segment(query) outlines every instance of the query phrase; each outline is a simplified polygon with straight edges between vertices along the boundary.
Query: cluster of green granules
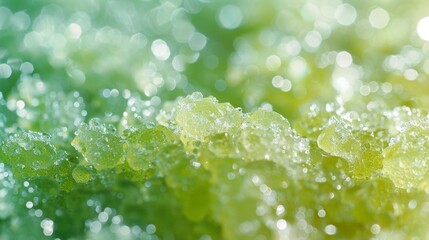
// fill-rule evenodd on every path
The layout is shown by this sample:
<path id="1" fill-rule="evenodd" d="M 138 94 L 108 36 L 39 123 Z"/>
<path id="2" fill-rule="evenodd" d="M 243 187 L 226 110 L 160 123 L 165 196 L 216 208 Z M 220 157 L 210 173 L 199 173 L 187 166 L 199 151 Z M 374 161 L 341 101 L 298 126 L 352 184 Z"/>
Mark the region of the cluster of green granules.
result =
<path id="1" fill-rule="evenodd" d="M 428 164 L 429 120 L 427 111 L 400 107 L 390 110 L 371 112 L 348 111 L 339 103 L 322 106 L 312 105 L 304 116 L 291 126 L 285 118 L 271 110 L 261 109 L 246 114 L 228 103 L 220 103 L 213 97 L 204 98 L 199 92 L 156 107 L 138 97 L 128 96 L 118 127 L 104 119 L 92 118 L 88 123 L 82 122 L 83 99 L 76 94 L 68 95 L 60 92 L 45 97 L 42 111 L 29 114 L 42 106 L 33 103 L 41 96 L 33 96 L 19 111 L 27 111 L 29 117 L 22 119 L 21 128 L 7 126 L 5 117 L 1 118 L 0 184 L 0 239 L 202 239 L 368 239 L 407 238 L 424 239 L 429 236 L 429 171 Z M 60 101 L 62 106 L 74 106 L 50 123 L 43 117 L 54 114 L 56 106 Z M 58 135 L 57 122 L 62 122 L 65 129 Z M 22 84 L 38 84 L 37 79 Z"/>

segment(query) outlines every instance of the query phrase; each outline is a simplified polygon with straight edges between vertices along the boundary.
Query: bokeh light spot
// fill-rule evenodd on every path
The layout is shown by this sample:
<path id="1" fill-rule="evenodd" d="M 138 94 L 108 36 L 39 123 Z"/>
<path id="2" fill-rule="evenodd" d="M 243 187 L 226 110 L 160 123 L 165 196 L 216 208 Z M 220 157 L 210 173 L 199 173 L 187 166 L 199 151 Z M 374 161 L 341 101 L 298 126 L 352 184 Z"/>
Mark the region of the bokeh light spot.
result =
<path id="1" fill-rule="evenodd" d="M 82 30 L 79 24 L 73 23 L 71 23 L 68 27 L 68 31 L 70 35 L 71 38 L 74 39 L 79 39 L 82 33 Z"/>
<path id="2" fill-rule="evenodd" d="M 350 53 L 345 51 L 340 51 L 342 52 L 339 52 L 336 58 L 336 62 L 339 67 L 346 68 L 350 66 L 351 66 L 353 60 L 351 55 Z"/>
<path id="3" fill-rule="evenodd" d="M 338 6 L 335 12 L 335 17 L 337 21 L 340 25 L 348 26 L 353 24 L 355 22 L 357 15 L 356 9 L 351 5 L 346 3 L 339 6 Z"/>
<path id="4" fill-rule="evenodd" d="M 376 8 L 372 10 L 369 16 L 369 21 L 372 27 L 380 29 L 384 28 L 388 25 L 390 18 L 389 13 L 385 10 L 382 8 Z"/>
<path id="5" fill-rule="evenodd" d="M 0 78 L 5 79 L 10 77 L 12 73 L 12 71 L 11 67 L 7 64 L 3 64 L 5 63 L 1 64 L 0 65 Z"/>
<path id="6" fill-rule="evenodd" d="M 420 38 L 426 41 L 429 41 L 429 16 L 422 18 L 418 23 L 417 28 L 417 32 Z"/>
<path id="7" fill-rule="evenodd" d="M 238 28 L 241 24 L 243 19 L 243 15 L 241 10 L 239 7 L 232 5 L 227 5 L 223 7 L 222 8 L 218 15 L 219 23 L 220 21 L 221 26 L 227 29 L 234 29 Z"/>
<path id="8" fill-rule="evenodd" d="M 155 57 L 162 61 L 163 61 L 167 60 L 170 56 L 170 49 L 165 41 L 160 39 L 154 40 L 151 46 L 152 53 L 153 53 Z"/>

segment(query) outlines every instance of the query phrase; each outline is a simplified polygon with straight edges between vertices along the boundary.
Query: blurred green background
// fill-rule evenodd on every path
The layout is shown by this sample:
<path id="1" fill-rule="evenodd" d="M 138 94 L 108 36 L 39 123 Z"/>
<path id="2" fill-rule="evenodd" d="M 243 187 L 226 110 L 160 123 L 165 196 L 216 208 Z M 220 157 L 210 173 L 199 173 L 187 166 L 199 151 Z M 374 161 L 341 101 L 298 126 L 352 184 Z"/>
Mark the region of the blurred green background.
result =
<path id="1" fill-rule="evenodd" d="M 199 91 L 249 111 L 262 106 L 273 109 L 293 121 L 312 103 L 339 101 L 355 109 L 388 108 L 399 105 L 428 106 L 429 45 L 428 41 L 429 23 L 423 18 L 429 13 L 429 5 L 424 0 L 398 1 L 368 1 L 313 0 L 303 1 L 271 0 L 267 1 L 255 0 L 220 1 L 210 0 L 184 0 L 66 1 L 0 0 L 0 70 L 1 112 L 5 113 L 10 123 L 16 122 L 17 102 L 23 94 L 19 84 L 23 78 L 37 78 L 65 93 L 79 92 L 87 105 L 88 116 L 104 116 L 107 109 L 118 109 L 113 114 L 121 114 L 125 107 L 126 95 L 133 93 L 156 103 Z M 14 99 L 7 107 L 6 99 Z"/>

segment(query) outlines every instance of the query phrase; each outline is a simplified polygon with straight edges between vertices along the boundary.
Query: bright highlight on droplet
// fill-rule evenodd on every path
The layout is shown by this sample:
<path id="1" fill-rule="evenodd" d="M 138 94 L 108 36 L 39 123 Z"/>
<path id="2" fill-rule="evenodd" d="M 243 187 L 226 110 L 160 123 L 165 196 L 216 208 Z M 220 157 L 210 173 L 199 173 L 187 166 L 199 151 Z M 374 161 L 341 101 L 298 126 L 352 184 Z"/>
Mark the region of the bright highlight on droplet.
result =
<path id="1" fill-rule="evenodd" d="M 238 28 L 241 24 L 243 19 L 243 15 L 240 8 L 236 6 L 232 5 L 225 5 L 220 11 L 218 17 L 219 23 L 220 21 L 221 26 L 227 29 L 233 29 Z"/>
<path id="2" fill-rule="evenodd" d="M 162 61 L 163 61 L 167 60 L 170 56 L 170 50 L 167 44 L 164 40 L 158 39 L 154 41 L 153 42 L 151 46 L 151 50 L 155 57 Z"/>
<path id="3" fill-rule="evenodd" d="M 390 18 L 389 13 L 385 10 L 381 8 L 376 8 L 372 10 L 369 16 L 369 21 L 372 27 L 380 29 L 384 28 L 388 25 Z"/>
<path id="4" fill-rule="evenodd" d="M 426 41 L 429 41 L 429 16 L 422 18 L 418 23 L 417 28 L 417 32 L 420 38 Z"/>

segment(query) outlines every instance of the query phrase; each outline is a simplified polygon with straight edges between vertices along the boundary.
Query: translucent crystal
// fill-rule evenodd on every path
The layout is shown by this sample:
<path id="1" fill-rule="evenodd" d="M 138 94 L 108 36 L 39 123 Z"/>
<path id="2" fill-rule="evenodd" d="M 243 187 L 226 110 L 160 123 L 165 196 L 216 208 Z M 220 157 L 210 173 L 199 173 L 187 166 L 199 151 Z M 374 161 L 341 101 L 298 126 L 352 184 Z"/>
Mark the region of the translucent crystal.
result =
<path id="1" fill-rule="evenodd" d="M 221 133 L 227 132 L 231 134 L 237 133 L 241 124 L 242 118 L 242 113 L 237 109 L 233 107 L 228 103 L 219 103 L 214 97 L 203 98 L 201 93 L 196 92 L 185 98 L 178 100 L 177 104 L 171 112 L 172 118 L 172 124 L 176 127 L 185 143 L 189 141 L 203 141 L 209 136 Z"/>
<path id="2" fill-rule="evenodd" d="M 328 123 L 329 119 L 332 115 L 336 115 L 335 111 L 341 109 L 334 103 L 330 103 L 323 107 L 319 106 L 315 104 L 312 105 L 305 110 L 307 110 L 300 118 L 296 120 L 293 127 L 301 136 L 307 137 L 313 140 L 316 140 L 318 136 L 323 129 Z"/>
<path id="3" fill-rule="evenodd" d="M 346 159 L 350 165 L 350 169 L 356 178 L 366 178 L 372 175 L 377 170 L 382 169 L 382 157 L 381 152 L 385 143 L 383 137 L 385 134 L 383 129 L 375 130 L 363 127 L 364 120 L 356 119 L 347 120 L 347 118 L 339 117 L 334 117 L 330 119 L 329 124 L 320 134 L 317 139 L 317 143 L 319 147 L 328 153 Z"/>
<path id="4" fill-rule="evenodd" d="M 56 161 L 60 159 L 59 155 L 55 147 L 51 143 L 50 136 L 42 133 L 30 131 L 22 131 L 8 137 L 4 142 L 3 146 L 1 147 L 5 155 L 4 162 L 10 165 L 14 170 L 18 170 L 26 173 L 31 176 L 33 170 L 46 169 L 54 165 Z"/>
<path id="5" fill-rule="evenodd" d="M 163 151 L 165 146 L 172 144 L 174 140 L 174 137 L 170 130 L 165 127 L 161 126 L 156 126 L 152 128 L 143 127 L 135 131 L 128 133 L 124 145 L 124 152 L 126 160 L 131 168 L 134 170 L 142 170 L 147 171 L 154 168 L 155 161 L 159 156 L 159 154 Z"/>
<path id="6" fill-rule="evenodd" d="M 71 143 L 73 147 L 83 155 L 86 162 L 98 170 L 101 170 L 113 168 L 123 162 L 123 149 L 121 139 L 116 135 L 116 131 L 114 127 L 100 122 L 100 119 L 91 119 L 89 124 L 83 123 L 76 132 L 76 136 Z"/>
<path id="7" fill-rule="evenodd" d="M 262 110 L 257 110 L 244 118 L 238 138 L 238 143 L 240 151 L 245 159 L 252 161 L 259 160 L 269 160 L 274 161 L 284 166 L 289 166 L 294 163 L 306 162 L 308 160 L 309 146 L 308 141 L 297 136 L 293 132 L 287 120 L 280 115 L 272 111 Z"/>
<path id="8" fill-rule="evenodd" d="M 429 122 L 427 119 L 422 121 L 415 120 L 408 123 L 395 139 L 395 141 L 389 146 L 383 150 L 383 154 L 384 158 L 383 163 L 383 174 L 391 179 L 397 187 L 406 189 L 415 188 L 425 191 L 429 190 L 429 171 L 427 167 L 429 163 L 428 153 L 429 145 Z"/>

